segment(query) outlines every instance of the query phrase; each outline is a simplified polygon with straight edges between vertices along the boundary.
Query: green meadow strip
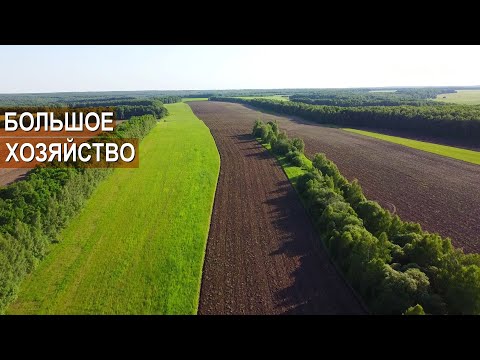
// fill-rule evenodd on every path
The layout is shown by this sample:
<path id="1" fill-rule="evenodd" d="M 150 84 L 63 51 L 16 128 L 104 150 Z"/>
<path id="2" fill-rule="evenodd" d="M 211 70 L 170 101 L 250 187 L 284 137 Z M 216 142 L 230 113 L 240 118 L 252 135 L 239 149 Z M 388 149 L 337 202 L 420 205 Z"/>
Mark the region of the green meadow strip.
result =
<path id="1" fill-rule="evenodd" d="M 399 137 L 387 135 L 361 130 L 346 128 L 343 130 L 350 132 L 374 138 L 397 144 L 439 155 L 479 165 L 480 163 L 480 152 L 460 148 L 442 145 Z"/>

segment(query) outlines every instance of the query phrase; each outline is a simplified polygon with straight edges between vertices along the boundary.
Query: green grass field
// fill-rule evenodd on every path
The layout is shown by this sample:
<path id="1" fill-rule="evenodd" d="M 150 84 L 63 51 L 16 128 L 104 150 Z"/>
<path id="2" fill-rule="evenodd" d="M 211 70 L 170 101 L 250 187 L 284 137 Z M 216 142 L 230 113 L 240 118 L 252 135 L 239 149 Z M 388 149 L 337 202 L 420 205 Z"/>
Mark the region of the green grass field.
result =
<path id="1" fill-rule="evenodd" d="M 182 98 L 182 102 L 198 101 L 208 101 L 208 98 Z"/>
<path id="2" fill-rule="evenodd" d="M 439 155 L 464 161 L 475 164 L 480 164 L 480 152 L 469 150 L 448 146 L 414 140 L 371 132 L 353 129 L 344 129 L 344 130 L 355 133 L 390 142 L 406 146 L 412 148 L 432 153 Z"/>
<path id="3" fill-rule="evenodd" d="M 272 96 L 245 96 L 239 97 L 237 98 L 248 99 L 253 99 L 258 98 L 267 99 L 284 101 L 288 101 L 290 97 L 286 96 L 278 95 L 274 95 Z"/>
<path id="4" fill-rule="evenodd" d="M 457 93 L 453 93 L 443 94 L 437 95 L 436 101 L 447 102 L 469 105 L 480 105 L 480 90 L 457 90 Z"/>
<path id="5" fill-rule="evenodd" d="M 6 311 L 11 314 L 195 314 L 197 310 L 203 262 L 220 161 L 219 155 L 209 129 L 196 118 L 186 103 L 166 105 L 171 115 L 157 125 L 140 145 L 140 167 L 136 169 L 116 169 L 113 174 L 98 187 L 79 215 L 75 217 L 59 238 L 63 241 L 51 247 L 51 252 L 21 286 L 18 299 Z"/>

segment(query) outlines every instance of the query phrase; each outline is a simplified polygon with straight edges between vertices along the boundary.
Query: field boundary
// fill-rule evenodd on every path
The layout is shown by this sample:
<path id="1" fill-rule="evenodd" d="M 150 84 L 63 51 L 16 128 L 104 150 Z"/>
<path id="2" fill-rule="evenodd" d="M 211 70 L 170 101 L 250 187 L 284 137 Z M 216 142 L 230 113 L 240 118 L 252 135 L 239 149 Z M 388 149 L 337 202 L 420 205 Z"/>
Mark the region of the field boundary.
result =
<path id="1" fill-rule="evenodd" d="M 213 193 L 213 197 L 211 203 L 211 207 L 209 216 L 208 221 L 209 225 L 208 226 L 208 230 L 206 234 L 206 238 L 204 247 L 203 251 L 202 262 L 202 268 L 200 280 L 200 285 L 198 293 L 197 300 L 195 315 L 198 315 L 199 306 L 200 302 L 200 298 L 202 294 L 202 286 L 204 279 L 204 274 L 205 260 L 207 251 L 209 234 L 210 234 L 212 223 L 213 211 L 215 207 L 215 204 L 219 178 L 222 164 L 222 158 L 220 152 L 218 151 L 218 147 L 215 139 L 209 127 L 205 123 L 202 119 L 201 119 L 194 113 L 192 108 L 188 105 L 188 101 L 184 101 L 190 110 L 197 119 L 202 122 L 209 132 L 213 140 L 219 159 L 219 163 L 218 170 L 216 175 L 215 188 Z M 191 101 L 196 101 L 195 99 Z"/>

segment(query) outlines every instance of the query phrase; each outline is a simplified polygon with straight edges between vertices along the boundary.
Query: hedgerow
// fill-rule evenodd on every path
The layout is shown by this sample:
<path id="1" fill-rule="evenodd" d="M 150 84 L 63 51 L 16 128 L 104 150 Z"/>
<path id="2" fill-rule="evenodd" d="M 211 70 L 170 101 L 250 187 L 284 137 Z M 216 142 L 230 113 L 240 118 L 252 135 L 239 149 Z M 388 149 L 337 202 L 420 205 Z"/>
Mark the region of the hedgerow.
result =
<path id="1" fill-rule="evenodd" d="M 360 294 L 372 313 L 385 314 L 480 314 L 480 254 L 466 254 L 461 250 L 453 247 L 450 239 L 424 231 L 418 223 L 406 222 L 382 207 L 378 203 L 367 199 L 357 181 L 349 182 L 340 172 L 336 165 L 323 154 L 316 154 L 309 164 L 302 155 L 303 148 L 298 140 L 288 138 L 286 134 L 274 129 L 271 123 L 267 124 L 257 121 L 254 126 L 253 135 L 262 134 L 262 142 L 270 144 L 273 151 L 279 155 L 286 155 L 285 159 L 295 166 L 302 167 L 305 173 L 296 180 L 296 189 L 312 219 L 321 240 L 338 266 L 354 288 Z M 282 144 L 281 151 L 275 151 L 280 140 Z M 277 137 L 268 136 L 271 132 Z"/>

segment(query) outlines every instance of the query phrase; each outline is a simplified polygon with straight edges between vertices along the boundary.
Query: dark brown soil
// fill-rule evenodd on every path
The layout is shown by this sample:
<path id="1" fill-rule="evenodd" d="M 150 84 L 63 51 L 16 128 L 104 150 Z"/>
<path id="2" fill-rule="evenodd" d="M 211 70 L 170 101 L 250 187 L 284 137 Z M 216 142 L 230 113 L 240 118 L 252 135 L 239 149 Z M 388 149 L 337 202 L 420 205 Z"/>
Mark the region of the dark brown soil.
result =
<path id="1" fill-rule="evenodd" d="M 448 158 L 333 128 L 326 127 L 296 118 L 266 114 L 235 103 L 233 110 L 241 114 L 243 118 L 250 118 L 252 122 L 258 118 L 269 121 L 277 120 L 281 129 L 286 130 L 290 136 L 298 136 L 305 140 L 306 154 L 311 157 L 318 152 L 323 152 L 330 159 L 336 163 L 342 173 L 351 180 L 357 177 L 368 199 L 377 201 L 390 210 L 395 211 L 404 220 L 419 222 L 425 230 L 438 233 L 451 238 L 454 245 L 463 249 L 467 252 L 480 252 L 480 166 Z"/>
<path id="2" fill-rule="evenodd" d="M 308 217 L 284 173 L 273 157 L 250 136 L 255 113 L 239 105 L 211 102 L 190 102 L 189 104 L 197 116 L 205 122 L 212 132 L 221 156 L 221 166 L 205 259 L 199 309 L 199 314 L 361 314 L 366 312 L 355 295 L 332 264 L 323 248 L 314 252 L 313 244 L 318 241 Z"/>
<path id="3" fill-rule="evenodd" d="M 0 168 L 0 186 L 5 186 L 19 180 L 23 179 L 25 176 L 31 169 L 18 169 L 4 168 Z"/>

